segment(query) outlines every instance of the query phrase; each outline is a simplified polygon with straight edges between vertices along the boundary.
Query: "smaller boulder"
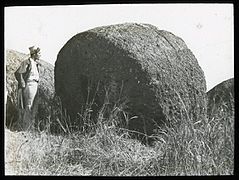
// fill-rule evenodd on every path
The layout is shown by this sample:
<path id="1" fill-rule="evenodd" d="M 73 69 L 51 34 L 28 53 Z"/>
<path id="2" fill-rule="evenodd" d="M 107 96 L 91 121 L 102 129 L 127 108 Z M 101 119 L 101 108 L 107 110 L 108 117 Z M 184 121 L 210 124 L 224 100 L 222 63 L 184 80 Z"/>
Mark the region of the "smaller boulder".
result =
<path id="1" fill-rule="evenodd" d="M 207 114 L 209 118 L 210 118 L 216 114 L 221 111 L 223 111 L 227 112 L 231 114 L 233 112 L 234 108 L 234 78 L 232 78 L 225 81 L 224 81 L 217 85 L 209 91 L 207 93 Z"/>

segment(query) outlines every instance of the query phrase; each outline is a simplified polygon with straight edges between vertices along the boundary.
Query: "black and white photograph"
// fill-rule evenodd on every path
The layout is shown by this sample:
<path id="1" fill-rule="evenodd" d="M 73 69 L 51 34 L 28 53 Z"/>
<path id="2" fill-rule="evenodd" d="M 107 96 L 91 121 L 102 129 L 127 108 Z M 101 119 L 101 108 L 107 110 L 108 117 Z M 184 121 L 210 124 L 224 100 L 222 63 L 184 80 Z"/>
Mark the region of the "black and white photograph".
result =
<path id="1" fill-rule="evenodd" d="M 4 168 L 6 176 L 163 176 L 203 176 L 234 175 L 234 121 L 235 117 L 234 96 L 234 7 L 232 3 L 157 3 L 121 4 L 50 5 L 28 6 L 4 6 L 4 150 Z"/>

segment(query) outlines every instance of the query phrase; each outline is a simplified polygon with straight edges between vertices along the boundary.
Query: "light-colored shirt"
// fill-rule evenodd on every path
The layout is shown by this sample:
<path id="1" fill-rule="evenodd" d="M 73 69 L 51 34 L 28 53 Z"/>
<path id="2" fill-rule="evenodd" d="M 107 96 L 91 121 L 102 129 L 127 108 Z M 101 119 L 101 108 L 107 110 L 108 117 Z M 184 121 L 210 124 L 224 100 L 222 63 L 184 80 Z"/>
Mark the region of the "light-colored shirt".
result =
<path id="1" fill-rule="evenodd" d="M 31 66 L 32 66 L 29 76 L 28 81 L 35 81 L 33 80 L 39 81 L 39 73 L 37 69 L 37 63 L 31 58 L 30 57 Z"/>

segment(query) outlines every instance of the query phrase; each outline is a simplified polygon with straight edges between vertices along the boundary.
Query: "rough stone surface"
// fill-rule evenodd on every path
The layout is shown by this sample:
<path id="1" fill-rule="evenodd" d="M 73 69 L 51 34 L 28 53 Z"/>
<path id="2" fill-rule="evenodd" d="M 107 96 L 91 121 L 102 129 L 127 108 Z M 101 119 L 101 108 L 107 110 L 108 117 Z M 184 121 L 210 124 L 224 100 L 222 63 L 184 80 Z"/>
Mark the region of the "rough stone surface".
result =
<path id="1" fill-rule="evenodd" d="M 10 50 L 6 50 L 6 86 L 8 94 L 7 96 L 6 113 L 6 123 L 7 127 L 13 126 L 16 123 L 17 119 L 17 81 L 15 78 L 14 73 L 20 65 L 20 63 L 29 57 L 29 55 L 17 52 L 18 51 Z M 38 112 L 34 107 L 35 112 L 34 113 L 38 114 L 38 118 L 43 118 L 47 115 L 45 110 L 47 107 L 49 100 L 53 98 L 55 90 L 54 89 L 54 66 L 42 60 L 39 60 L 39 61 L 41 65 L 39 68 L 40 72 L 39 87 L 39 94 L 37 99 L 36 100 L 38 103 Z"/>
<path id="2" fill-rule="evenodd" d="M 208 101 L 207 108 L 207 113 L 209 117 L 214 116 L 215 113 L 218 113 L 218 111 L 224 110 L 229 113 L 233 111 L 231 110 L 234 110 L 234 78 L 233 78 L 226 80 L 217 85 L 209 91 L 207 93 L 207 103 Z"/>
<path id="3" fill-rule="evenodd" d="M 123 104 L 122 109 L 128 113 L 129 117 L 135 117 L 128 122 L 128 128 L 134 130 L 149 134 L 153 133 L 156 126 L 161 126 L 164 122 L 171 125 L 175 125 L 188 118 L 192 121 L 197 121 L 206 116 L 206 85 L 204 74 L 195 57 L 182 39 L 169 32 L 159 29 L 154 26 L 147 24 L 126 23 L 121 24 L 99 27 L 80 33 L 71 38 L 63 47 L 58 54 L 57 60 L 55 63 L 55 82 L 56 94 L 60 96 L 64 107 L 67 109 L 72 119 L 75 119 L 77 112 L 80 112 L 86 101 L 91 102 L 94 96 L 95 105 L 93 109 L 93 113 L 97 113 L 99 107 L 106 101 L 112 104 Z M 106 89 L 108 93 L 105 99 Z"/>

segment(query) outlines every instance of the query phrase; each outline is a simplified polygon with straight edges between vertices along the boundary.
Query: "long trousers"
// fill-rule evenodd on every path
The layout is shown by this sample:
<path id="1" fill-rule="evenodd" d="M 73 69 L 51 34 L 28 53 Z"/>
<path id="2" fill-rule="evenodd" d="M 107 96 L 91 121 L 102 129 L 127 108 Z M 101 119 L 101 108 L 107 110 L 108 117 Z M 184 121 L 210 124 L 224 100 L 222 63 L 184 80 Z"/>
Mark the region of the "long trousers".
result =
<path id="1" fill-rule="evenodd" d="M 33 114 L 32 108 L 33 104 L 37 91 L 38 87 L 38 83 L 34 81 L 30 81 L 32 82 L 27 82 L 26 86 L 23 91 L 23 96 L 25 104 L 25 108 L 23 114 L 22 123 L 22 129 L 25 130 L 34 130 L 35 118 Z"/>

